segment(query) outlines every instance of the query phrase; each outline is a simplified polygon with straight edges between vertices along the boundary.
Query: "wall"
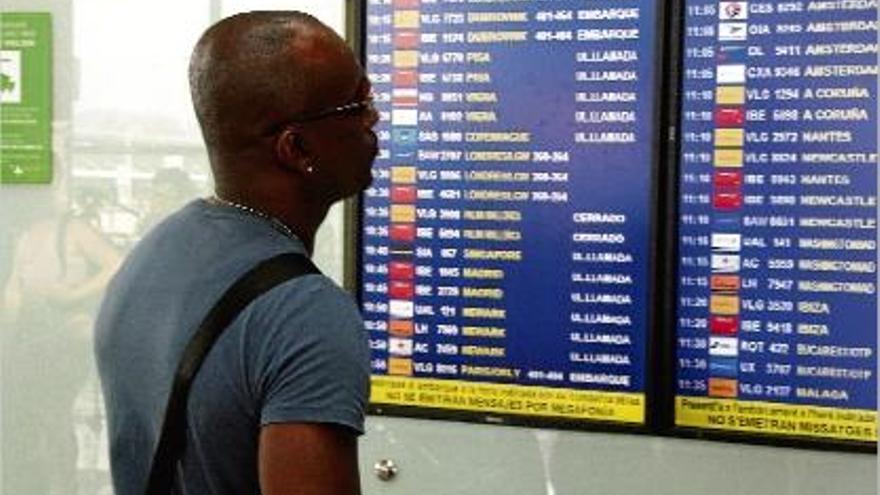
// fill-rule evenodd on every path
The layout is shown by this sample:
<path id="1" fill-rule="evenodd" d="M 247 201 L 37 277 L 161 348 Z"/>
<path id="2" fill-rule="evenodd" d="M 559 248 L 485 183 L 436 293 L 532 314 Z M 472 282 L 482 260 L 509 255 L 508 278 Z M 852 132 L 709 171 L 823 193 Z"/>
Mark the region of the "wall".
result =
<path id="1" fill-rule="evenodd" d="M 399 418 L 371 417 L 366 440 L 362 445 L 362 476 L 367 494 L 482 495 L 501 493 L 508 495 L 866 495 L 877 493 L 877 458 L 873 455 L 826 452 L 635 435 L 543 430 Z M 392 459 L 399 467 L 399 475 L 390 482 L 379 481 L 371 466 L 380 459 Z"/>

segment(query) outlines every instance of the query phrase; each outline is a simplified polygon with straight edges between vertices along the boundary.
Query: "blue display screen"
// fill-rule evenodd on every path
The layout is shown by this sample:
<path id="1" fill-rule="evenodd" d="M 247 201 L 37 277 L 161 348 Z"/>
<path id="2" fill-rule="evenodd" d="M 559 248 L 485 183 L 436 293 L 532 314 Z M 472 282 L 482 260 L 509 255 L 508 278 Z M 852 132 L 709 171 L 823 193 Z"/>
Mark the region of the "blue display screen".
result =
<path id="1" fill-rule="evenodd" d="M 465 384 L 499 384 L 509 388 L 487 388 L 485 393 L 528 398 L 530 388 L 602 392 L 597 402 L 613 403 L 618 392 L 641 409 L 645 383 L 650 248 L 655 135 L 657 3 L 636 0 L 527 2 L 375 0 L 368 2 L 366 21 L 366 62 L 381 118 L 377 128 L 381 149 L 374 166 L 374 181 L 362 200 L 360 297 L 371 343 L 375 401 L 414 406 L 642 422 L 642 413 L 572 411 L 585 396 L 565 396 L 564 404 L 536 405 L 530 414 L 509 401 L 486 406 L 478 391 L 469 396 Z M 387 394 L 374 377 L 394 377 L 397 386 L 442 381 L 463 385 L 440 402 L 414 394 Z"/>
<path id="2" fill-rule="evenodd" d="M 847 440 L 876 441 L 877 257 L 877 1 L 720 1 L 692 0 L 685 2 L 680 164 L 677 354 L 678 425 Z"/>

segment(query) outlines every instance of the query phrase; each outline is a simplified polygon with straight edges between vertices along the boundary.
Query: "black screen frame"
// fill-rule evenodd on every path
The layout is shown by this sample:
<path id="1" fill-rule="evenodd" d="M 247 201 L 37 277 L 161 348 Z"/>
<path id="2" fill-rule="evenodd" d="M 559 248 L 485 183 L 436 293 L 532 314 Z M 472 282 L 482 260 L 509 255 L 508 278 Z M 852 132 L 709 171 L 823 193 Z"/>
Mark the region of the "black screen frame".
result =
<path id="1" fill-rule="evenodd" d="M 670 43 L 670 48 L 667 78 L 671 91 L 665 129 L 669 130 L 668 141 L 670 145 L 666 152 L 666 162 L 670 168 L 669 182 L 663 186 L 667 194 L 666 209 L 665 239 L 657 249 L 666 249 L 668 256 L 664 263 L 665 273 L 659 277 L 663 285 L 661 293 L 664 297 L 661 303 L 665 317 L 659 339 L 665 344 L 657 351 L 664 354 L 657 360 L 666 364 L 665 373 L 670 374 L 667 380 L 663 381 L 659 394 L 664 397 L 663 408 L 660 412 L 665 422 L 659 434 L 685 438 L 824 451 L 834 451 L 877 454 L 877 443 L 775 434 L 767 434 L 716 429 L 679 426 L 675 424 L 676 381 L 678 372 L 677 353 L 678 246 L 679 182 L 683 141 L 681 133 L 685 59 L 683 55 L 685 40 L 687 9 L 687 0 L 673 0 L 671 6 L 669 36 L 675 43 Z"/>
<path id="2" fill-rule="evenodd" d="M 520 427 L 619 433 L 813 450 L 877 454 L 877 443 L 742 432 L 675 426 L 675 410 L 677 367 L 676 331 L 678 283 L 678 211 L 681 141 L 680 133 L 684 61 L 683 53 L 686 15 L 686 0 L 654 0 L 656 5 L 655 38 L 657 49 L 655 58 L 654 131 L 651 171 L 652 175 L 649 268 L 651 274 L 645 346 L 645 421 L 641 425 L 610 421 L 578 420 L 431 408 L 427 407 L 372 404 L 368 405 L 368 414 L 375 415 Z M 346 239 L 349 253 L 346 257 L 346 287 L 355 294 L 359 305 L 363 303 L 361 268 L 363 261 L 363 225 L 362 196 L 346 203 Z M 367 5 L 365 1 L 347 0 L 347 33 L 350 43 L 366 70 Z"/>
<path id="3" fill-rule="evenodd" d="M 655 247 L 662 232 L 658 221 L 662 216 L 662 210 L 655 207 L 650 215 L 651 221 L 649 237 L 648 263 L 650 275 L 645 335 L 645 421 L 640 424 L 610 421 L 584 420 L 574 420 L 549 417 L 500 414 L 460 410 L 439 409 L 419 406 L 408 406 L 377 404 L 369 404 L 369 414 L 467 422 L 474 423 L 528 427 L 547 427 L 567 430 L 617 432 L 641 434 L 655 433 L 659 425 L 658 418 L 650 414 L 659 398 L 656 373 L 659 354 L 651 351 L 659 334 L 657 327 L 658 297 L 654 288 L 658 286 L 657 253 Z M 359 26 L 350 33 L 362 63 L 368 69 L 366 62 L 367 10 L 365 2 L 353 2 L 348 16 L 359 21 Z M 651 158 L 652 187 L 650 192 L 651 204 L 655 206 L 662 195 L 659 189 L 663 177 L 661 132 L 656 128 L 651 136 L 653 152 Z M 363 304 L 362 281 L 360 267 L 363 261 L 362 249 L 363 237 L 363 210 L 358 206 L 356 213 L 356 252 L 353 282 L 358 303 Z M 666 59 L 658 55 L 655 59 L 654 70 L 656 91 L 654 96 L 653 121 L 659 123 L 664 112 L 662 96 L 666 90 L 667 80 L 664 76 Z M 668 38 L 665 31 L 668 25 L 667 2 L 663 0 L 652 0 L 656 3 L 655 42 L 658 47 L 657 55 L 663 53 L 663 46 Z"/>

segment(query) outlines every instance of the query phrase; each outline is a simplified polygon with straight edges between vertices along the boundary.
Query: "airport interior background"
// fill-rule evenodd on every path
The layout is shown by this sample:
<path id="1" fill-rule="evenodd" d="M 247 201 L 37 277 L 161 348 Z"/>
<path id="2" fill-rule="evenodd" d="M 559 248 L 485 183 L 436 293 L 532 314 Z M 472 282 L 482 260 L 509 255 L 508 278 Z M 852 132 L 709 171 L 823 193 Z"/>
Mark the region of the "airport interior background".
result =
<path id="1" fill-rule="evenodd" d="M 205 28 L 222 17 L 246 10 L 295 9 L 311 13 L 343 35 L 362 32 L 351 0 L 254 0 L 2 0 L 2 12 L 50 13 L 53 40 L 52 179 L 50 184 L 3 184 L 0 190 L 0 285 L 14 280 L 49 290 L 60 272 L 72 280 L 91 269 L 111 269 L 147 228 L 191 198 L 211 194 L 207 161 L 189 99 L 186 72 L 191 47 Z M 389 407 L 367 418 L 368 430 L 360 444 L 362 490 L 369 495 L 393 494 L 650 495 L 857 495 L 877 493 L 877 458 L 870 448 L 854 449 L 808 443 L 775 445 L 773 440 L 705 439 L 601 427 L 594 422 L 586 429 L 548 422 L 507 421 L 516 414 L 433 415 L 393 414 L 413 409 Z M 111 495 L 103 406 L 90 349 L 90 324 L 100 288 L 90 287 L 73 309 L 51 293 L 35 303 L 24 301 L 15 314 L 2 305 L 3 350 L 2 493 L 10 495 Z M 352 206 L 336 206 L 320 231 L 314 258 L 324 272 L 342 284 L 355 279 L 359 268 L 352 261 L 358 237 L 352 233 Z M 525 4 L 546 4 L 551 15 L 561 4 L 577 9 L 596 4 L 649 5 L 648 1 L 592 2 L 496 2 L 494 10 L 517 11 Z M 48 336 L 28 344 L 28 351 L 13 351 L 8 330 L 29 325 Z M 89 246 L 87 253 L 73 245 L 69 233 L 84 220 L 99 234 L 79 243 Z M 30 390 L 23 372 L 57 377 L 50 389 Z M 541 69 L 525 67 L 519 83 L 530 86 Z M 399 0 L 370 0 L 371 7 L 391 9 Z M 64 356 L 50 355 L 59 342 L 64 342 Z M 422 6 L 433 8 L 445 2 L 421 0 Z M 399 2 L 410 10 L 420 2 Z M 412 95 L 402 90 L 401 102 Z M 401 36 L 402 46 L 413 42 Z"/>

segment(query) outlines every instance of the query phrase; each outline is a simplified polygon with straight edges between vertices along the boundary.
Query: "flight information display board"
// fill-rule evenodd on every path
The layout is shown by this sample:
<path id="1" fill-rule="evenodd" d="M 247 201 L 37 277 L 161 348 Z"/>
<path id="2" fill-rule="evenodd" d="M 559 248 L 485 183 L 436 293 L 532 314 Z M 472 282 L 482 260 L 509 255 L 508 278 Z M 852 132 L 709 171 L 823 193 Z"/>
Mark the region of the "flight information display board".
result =
<path id="1" fill-rule="evenodd" d="M 652 178 L 654 172 L 657 3 L 643 0 L 525 2 L 498 0 L 369 0 L 366 10 L 365 57 L 381 117 L 377 130 L 381 149 L 374 166 L 374 182 L 362 199 L 360 297 L 372 347 L 373 400 L 374 405 L 411 406 L 442 414 L 453 412 L 641 424 L 644 420 Z"/>
<path id="2" fill-rule="evenodd" d="M 876 442 L 877 258 L 877 25 L 877 1 L 865 0 L 798 1 L 742 1 L 690 0 L 685 2 L 680 164 L 676 422 L 678 426 L 839 441 Z"/>

